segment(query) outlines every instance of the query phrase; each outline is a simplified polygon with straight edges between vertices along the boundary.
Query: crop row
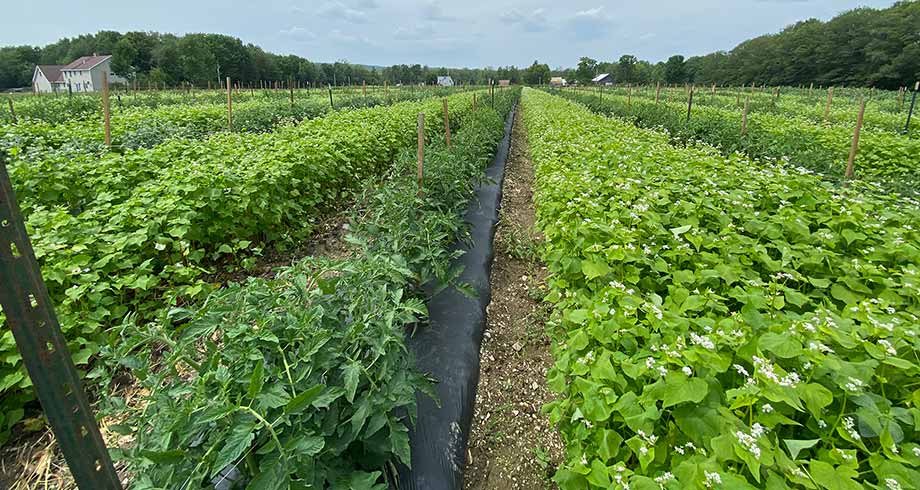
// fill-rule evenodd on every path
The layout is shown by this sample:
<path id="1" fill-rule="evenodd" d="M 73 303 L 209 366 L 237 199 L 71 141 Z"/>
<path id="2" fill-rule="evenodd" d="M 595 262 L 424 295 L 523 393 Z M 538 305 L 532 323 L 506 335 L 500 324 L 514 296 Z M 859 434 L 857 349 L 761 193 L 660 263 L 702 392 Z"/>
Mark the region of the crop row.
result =
<path id="1" fill-rule="evenodd" d="M 70 96 L 62 95 L 21 96 L 11 98 L 17 118 L 56 124 L 62 123 L 73 119 L 84 119 L 102 116 L 102 98 L 100 93 L 83 93 Z M 226 103 L 226 92 L 222 90 L 192 90 L 190 91 L 158 91 L 125 93 L 113 91 L 110 99 L 113 110 L 123 108 L 148 109 L 184 105 L 221 105 Z M 457 90 L 437 87 L 391 87 L 384 91 L 381 87 L 367 88 L 368 98 L 391 97 L 407 97 L 420 98 L 426 96 L 445 96 Z M 288 90 L 233 90 L 234 103 L 243 103 L 258 101 L 281 105 L 288 103 L 290 94 Z M 308 90 L 298 89 L 294 91 L 295 100 L 310 99 L 328 100 L 328 92 L 326 88 Z M 335 98 L 348 98 L 364 92 L 360 87 L 337 87 L 333 89 Z M 0 122 L 5 124 L 13 121 L 5 101 L 0 110 Z"/>
<path id="2" fill-rule="evenodd" d="M 103 128 L 100 120 L 78 120 L 56 125 L 26 122 L 1 128 L 7 132 L 0 139 L 0 147 L 5 147 L 12 157 L 10 172 L 25 213 L 37 206 L 64 205 L 75 210 L 82 210 L 100 190 L 116 194 L 128 192 L 139 183 L 158 177 L 163 167 L 183 153 L 208 147 L 209 143 L 194 141 L 225 130 L 227 122 L 226 106 L 217 105 L 178 105 L 153 109 L 132 109 L 116 112 L 113 117 L 113 142 L 117 148 L 111 152 L 103 143 Z M 241 132 L 264 132 L 276 128 L 283 122 L 291 124 L 325 114 L 331 109 L 328 100 L 314 97 L 290 106 L 287 101 L 253 101 L 234 106 L 234 130 Z M 389 98 L 351 97 L 338 100 L 337 109 L 384 105 L 405 99 L 414 100 L 415 94 L 406 91 Z"/>
<path id="3" fill-rule="evenodd" d="M 548 240 L 543 255 L 553 273 L 550 298 L 557 312 L 550 327 L 555 363 L 549 374 L 549 386 L 562 395 L 545 408 L 566 442 L 566 462 L 554 477 L 563 489 L 610 488 L 654 489 L 759 488 L 784 489 L 914 488 L 920 474 L 917 395 L 920 299 L 920 236 L 915 228 L 920 209 L 890 196 L 875 197 L 836 187 L 808 172 L 781 163 L 752 161 L 738 154 L 724 156 L 707 146 L 672 147 L 667 135 L 592 114 L 582 106 L 542 92 L 526 91 L 523 97 L 525 123 L 537 174 L 536 196 L 538 224 Z"/>
<path id="4" fill-rule="evenodd" d="M 428 115 L 430 136 L 443 130 L 441 101 L 404 102 L 388 107 L 339 112 L 267 134 L 221 134 L 194 145 L 173 146 L 155 153 L 162 159 L 135 161 L 139 170 L 156 163 L 155 177 L 129 186 L 118 187 L 124 173 L 112 175 L 111 182 L 92 196 L 83 211 L 75 214 L 61 207 L 35 209 L 28 215 L 26 225 L 65 336 L 80 366 L 98 351 L 98 343 L 103 333 L 130 313 L 145 321 L 172 306 L 201 300 L 213 286 L 204 280 L 219 265 L 232 259 L 245 268 L 266 245 L 307 237 L 319 213 L 354 192 L 363 182 L 389 168 L 398 152 L 415 141 L 416 115 L 422 110 Z M 0 342 L 0 389 L 4 413 L 17 408 L 33 397 L 10 332 L 5 331 Z M 453 127 L 460 128 L 471 107 L 471 96 L 463 94 L 449 97 Z"/>
<path id="5" fill-rule="evenodd" d="M 852 129 L 857 116 L 859 95 L 844 96 L 836 90 L 826 122 L 824 117 L 827 99 L 827 91 L 815 91 L 813 95 L 788 93 L 788 88 L 781 89 L 778 97 L 768 90 L 751 93 L 749 89 L 725 89 L 719 88 L 714 95 L 708 87 L 695 87 L 693 106 L 703 105 L 737 112 L 743 109 L 745 102 L 749 104 L 749 111 L 755 113 L 760 112 L 783 116 L 794 116 L 816 123 L 827 123 Z M 905 127 L 909 99 L 905 98 L 904 105 L 901 111 L 897 111 L 896 101 L 894 112 L 887 110 L 891 102 L 880 93 L 866 94 L 867 102 L 864 118 L 864 126 L 867 130 L 884 131 L 901 134 Z M 631 91 L 634 97 L 654 98 L 657 88 L 647 86 L 633 89 L 621 88 L 604 90 L 624 97 Z M 659 95 L 661 100 L 672 101 L 681 101 L 686 106 L 689 91 L 683 87 L 675 89 L 662 88 Z M 910 134 L 915 137 L 920 135 L 920 125 L 911 125 Z"/>
<path id="6" fill-rule="evenodd" d="M 693 107 L 691 117 L 687 120 L 687 107 L 685 103 L 668 103 L 662 100 L 655 104 L 654 99 L 613 95 L 565 92 L 564 96 L 577 100 L 598 113 L 614 115 L 635 121 L 640 126 L 652 128 L 665 128 L 676 138 L 683 141 L 700 140 L 719 147 L 726 153 L 738 151 L 758 159 L 789 160 L 793 165 L 801 166 L 839 180 L 844 176 L 851 144 L 853 129 L 836 126 L 822 126 L 801 118 L 763 113 L 751 113 L 748 118 L 746 132 L 742 134 L 743 117 L 741 112 L 702 106 Z M 920 186 L 920 140 L 881 131 L 863 131 L 855 164 L 855 177 L 865 182 L 914 196 Z"/>
<path id="7" fill-rule="evenodd" d="M 408 327 L 425 328 L 426 309 L 420 285 L 431 280 L 446 284 L 455 278 L 449 246 L 465 236 L 464 211 L 503 133 L 503 115 L 509 111 L 515 95 L 510 91 L 497 97 L 495 112 L 487 107 L 466 113 L 449 149 L 440 135 L 429 139 L 426 147 L 424 195 L 420 196 L 415 176 L 415 151 L 401 152 L 389 176 L 381 185 L 367 189 L 350 217 L 348 242 L 354 247 L 344 259 L 307 258 L 270 280 L 256 279 L 215 292 L 200 310 L 174 310 L 172 318 L 182 318 L 181 324 L 132 324 L 104 358 L 117 365 L 127 359 L 136 360 L 135 372 L 148 392 L 143 410 L 127 420 L 136 437 L 135 446 L 121 455 L 130 462 L 138 488 L 201 488 L 229 465 L 236 465 L 243 480 L 251 480 L 250 488 L 316 488 L 387 489 L 383 473 L 397 463 L 410 465 L 408 431 L 415 418 L 416 390 L 428 391 L 430 384 L 417 369 L 404 341 Z M 162 358 L 152 362 L 151 350 L 159 352 Z"/>

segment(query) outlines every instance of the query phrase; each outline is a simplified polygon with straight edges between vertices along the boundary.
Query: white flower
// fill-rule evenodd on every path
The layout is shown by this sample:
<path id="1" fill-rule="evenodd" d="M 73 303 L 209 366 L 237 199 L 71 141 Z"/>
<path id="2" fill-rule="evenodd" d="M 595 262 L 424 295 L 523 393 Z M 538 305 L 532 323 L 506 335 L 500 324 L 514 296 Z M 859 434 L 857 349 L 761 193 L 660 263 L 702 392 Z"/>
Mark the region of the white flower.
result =
<path id="1" fill-rule="evenodd" d="M 769 404 L 764 404 L 761 409 L 764 414 L 768 414 L 773 412 L 774 409 L 773 409 L 772 405 L 768 403 Z"/>
<path id="2" fill-rule="evenodd" d="M 157 251 L 162 251 L 166 249 L 166 244 L 162 243 L 156 243 L 154 246 Z"/>
<path id="3" fill-rule="evenodd" d="M 849 382 L 845 384 L 845 388 L 849 391 L 855 392 L 859 392 L 864 385 L 862 381 L 856 378 L 848 377 Z"/>
<path id="4" fill-rule="evenodd" d="M 673 474 L 671 472 L 667 472 L 662 475 L 658 477 L 654 478 L 654 481 L 659 484 L 660 487 L 663 488 L 665 484 L 669 481 L 673 480 L 674 478 Z"/>
<path id="5" fill-rule="evenodd" d="M 901 490 L 902 488 L 900 484 L 896 479 L 892 478 L 886 478 L 885 481 L 886 486 L 888 490 Z"/>
<path id="6" fill-rule="evenodd" d="M 887 353 L 892 356 L 897 356 L 897 351 L 889 341 L 885 339 L 878 339 L 878 345 L 886 350 Z"/>
<path id="7" fill-rule="evenodd" d="M 914 456 L 919 457 L 920 457 L 920 447 L 914 447 L 912 450 Z"/>
<path id="8" fill-rule="evenodd" d="M 707 488 L 711 488 L 714 484 L 719 485 L 722 483 L 720 474 L 718 472 L 714 472 L 704 471 L 705 479 L 704 484 Z"/>
<path id="9" fill-rule="evenodd" d="M 682 369 L 683 372 L 686 376 L 691 377 L 693 373 L 692 369 L 690 367 L 686 366 L 685 365 Z"/>
<path id="10" fill-rule="evenodd" d="M 824 429 L 827 428 L 827 423 L 823 420 L 818 420 L 817 424 L 820 429 Z"/>
<path id="11" fill-rule="evenodd" d="M 843 420 L 844 427 L 852 439 L 857 440 L 857 441 L 861 439 L 860 435 L 855 429 L 855 422 L 852 417 L 845 417 Z"/>
<path id="12" fill-rule="evenodd" d="M 709 350 L 715 350 L 716 346 L 708 336 L 701 336 L 694 333 L 690 333 L 690 337 L 691 341 L 694 345 L 699 345 Z"/>
<path id="13" fill-rule="evenodd" d="M 742 366 L 738 364 L 734 364 L 733 367 L 739 374 L 743 376 L 748 377 L 750 376 L 747 370 Z"/>

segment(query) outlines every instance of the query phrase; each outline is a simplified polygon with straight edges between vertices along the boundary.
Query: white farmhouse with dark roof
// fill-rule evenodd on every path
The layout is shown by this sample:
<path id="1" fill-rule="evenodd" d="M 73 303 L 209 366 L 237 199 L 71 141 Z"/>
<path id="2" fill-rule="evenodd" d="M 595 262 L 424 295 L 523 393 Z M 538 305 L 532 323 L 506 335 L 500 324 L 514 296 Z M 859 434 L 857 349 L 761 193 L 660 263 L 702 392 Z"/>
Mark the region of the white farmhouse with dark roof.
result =
<path id="1" fill-rule="evenodd" d="M 54 93 L 62 91 L 66 91 L 66 87 L 61 70 L 65 65 L 36 65 L 33 75 L 32 83 L 34 92 L 39 93 Z"/>
<path id="2" fill-rule="evenodd" d="M 112 57 L 108 55 L 99 56 L 94 54 L 93 56 L 87 56 L 81 57 L 67 65 L 61 68 L 64 85 L 74 92 L 86 92 L 101 91 L 103 78 L 104 74 L 108 74 L 109 82 L 124 82 L 123 78 L 112 75 L 111 68 L 111 61 Z"/>
<path id="3" fill-rule="evenodd" d="M 438 76 L 437 79 L 437 85 L 446 87 L 450 87 L 454 86 L 454 82 L 451 76 Z"/>

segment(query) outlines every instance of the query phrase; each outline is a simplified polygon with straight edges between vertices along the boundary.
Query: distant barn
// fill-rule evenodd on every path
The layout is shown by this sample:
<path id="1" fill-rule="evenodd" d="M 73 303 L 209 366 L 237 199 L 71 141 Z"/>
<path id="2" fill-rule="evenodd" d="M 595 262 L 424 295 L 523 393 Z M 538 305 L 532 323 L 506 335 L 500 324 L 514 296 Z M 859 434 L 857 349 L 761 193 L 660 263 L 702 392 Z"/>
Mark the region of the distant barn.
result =
<path id="1" fill-rule="evenodd" d="M 445 87 L 450 87 L 454 86 L 454 82 L 451 76 L 438 76 L 437 79 L 437 85 Z"/>
<path id="2" fill-rule="evenodd" d="M 611 85 L 614 83 L 614 79 L 612 75 L 608 73 L 600 74 L 592 79 L 592 83 L 598 85 Z"/>
<path id="3" fill-rule="evenodd" d="M 558 87 L 565 86 L 567 85 L 567 81 L 562 77 L 552 77 L 550 80 L 550 85 Z"/>
<path id="4" fill-rule="evenodd" d="M 511 84 L 510 80 L 499 80 L 497 84 L 501 87 L 509 87 Z"/>

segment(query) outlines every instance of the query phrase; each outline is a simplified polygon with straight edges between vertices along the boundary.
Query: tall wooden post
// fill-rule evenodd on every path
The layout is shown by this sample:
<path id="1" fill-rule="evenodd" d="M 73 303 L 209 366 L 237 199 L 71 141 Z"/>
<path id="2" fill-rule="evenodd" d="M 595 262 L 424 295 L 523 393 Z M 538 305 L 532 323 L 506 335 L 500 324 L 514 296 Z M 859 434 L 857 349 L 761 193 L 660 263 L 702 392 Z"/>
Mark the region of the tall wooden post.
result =
<path id="1" fill-rule="evenodd" d="M 655 104 L 658 105 L 660 97 L 661 85 L 659 80 L 656 85 L 656 89 Z"/>
<path id="2" fill-rule="evenodd" d="M 12 122 L 14 125 L 18 123 L 17 118 L 15 111 L 13 102 L 12 97 L 8 97 L 8 103 L 11 116 Z"/>
<path id="3" fill-rule="evenodd" d="M 627 108 L 631 110 L 631 104 L 632 88 L 631 84 L 628 84 L 627 87 L 628 94 L 627 103 Z"/>
<path id="4" fill-rule="evenodd" d="M 898 104 L 898 113 L 901 113 L 903 109 L 903 105 L 904 97 L 906 91 L 906 87 L 901 86 L 903 87 L 899 87 Z"/>
<path id="5" fill-rule="evenodd" d="M 449 121 L 449 115 L 448 102 L 446 98 L 442 100 L 443 104 L 443 112 L 444 122 L 445 138 L 447 147 L 450 148 L 451 146 L 451 135 Z"/>
<path id="6" fill-rule="evenodd" d="M 813 96 L 812 95 L 814 87 L 814 83 L 812 81 L 809 87 L 809 91 L 808 94 L 809 98 Z"/>
<path id="7" fill-rule="evenodd" d="M 417 171 L 418 193 L 419 198 L 423 195 L 424 163 L 424 151 L 425 139 L 424 126 L 425 118 L 423 112 L 418 114 L 417 127 Z"/>
<path id="8" fill-rule="evenodd" d="M 103 71 L 102 76 L 102 87 L 104 126 L 104 142 L 107 147 L 111 147 L 110 109 L 109 92 L 108 73 Z"/>
<path id="9" fill-rule="evenodd" d="M 294 92 L 293 83 L 292 83 L 289 78 L 288 86 L 289 84 L 290 102 L 290 106 L 292 110 L 294 106 Z"/>
<path id="10" fill-rule="evenodd" d="M 689 123 L 691 116 L 692 107 L 694 92 L 694 86 L 690 84 L 688 98 L 687 120 Z"/>
<path id="11" fill-rule="evenodd" d="M 333 92 L 332 87 L 330 84 L 328 87 L 328 91 L 330 104 L 330 108 L 334 110 Z"/>
<path id="12" fill-rule="evenodd" d="M 864 98 L 860 98 L 860 106 L 856 125 L 853 136 L 845 174 L 845 179 L 848 180 L 852 179 L 854 174 L 854 164 L 858 149 L 861 127 L 863 123 L 866 102 Z"/>
<path id="13" fill-rule="evenodd" d="M 823 120 L 826 123 L 828 120 L 830 112 L 833 99 L 834 90 L 834 86 L 830 86 L 828 90 L 828 94 Z"/>
<path id="14" fill-rule="evenodd" d="M 750 96 L 747 96 L 745 102 L 743 112 L 742 121 L 741 134 L 746 136 L 747 132 L 749 108 Z"/>
<path id="15" fill-rule="evenodd" d="M 230 77 L 226 77 L 227 103 L 227 127 L 228 131 L 232 131 L 232 86 Z"/>

